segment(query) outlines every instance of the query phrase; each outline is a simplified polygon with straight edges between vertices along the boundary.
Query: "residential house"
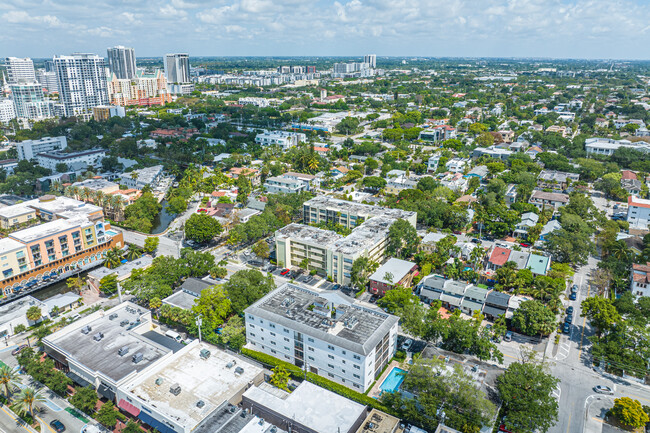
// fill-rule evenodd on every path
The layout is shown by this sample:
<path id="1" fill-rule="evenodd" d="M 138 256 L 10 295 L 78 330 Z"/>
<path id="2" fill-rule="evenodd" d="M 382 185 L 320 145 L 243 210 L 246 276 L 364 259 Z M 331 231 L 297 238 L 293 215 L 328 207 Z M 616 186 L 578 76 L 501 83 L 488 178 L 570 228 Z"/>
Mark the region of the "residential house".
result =
<path id="1" fill-rule="evenodd" d="M 475 167 L 467 173 L 466 178 L 476 177 L 477 178 L 482 182 L 483 180 L 489 173 L 488 167 L 484 165 L 480 165 Z"/>
<path id="2" fill-rule="evenodd" d="M 481 312 L 483 308 L 486 298 L 488 294 L 488 290 L 472 285 L 471 285 L 466 288 L 463 299 L 461 302 L 461 309 L 465 314 L 472 315 L 476 312 Z"/>
<path id="3" fill-rule="evenodd" d="M 419 294 L 422 301 L 429 304 L 436 301 L 440 300 L 441 297 L 444 291 L 444 286 L 447 279 L 441 275 L 434 274 L 424 277 L 419 286 L 420 290 Z"/>
<path id="4" fill-rule="evenodd" d="M 531 212 L 528 212 L 521 215 L 521 220 L 516 226 L 514 233 L 518 236 L 522 238 L 526 238 L 528 234 L 529 229 L 535 226 L 539 220 L 539 216 L 535 213 Z"/>
<path id="5" fill-rule="evenodd" d="M 569 195 L 562 193 L 551 193 L 538 190 L 534 190 L 530 198 L 529 203 L 534 205 L 541 210 L 552 207 L 556 210 L 561 207 L 565 205 L 569 202 Z"/>
<path id="6" fill-rule="evenodd" d="M 436 172 L 438 168 L 439 162 L 441 157 L 441 153 L 437 153 L 433 155 L 428 159 L 427 167 L 427 171 L 430 173 Z"/>
<path id="7" fill-rule="evenodd" d="M 417 266 L 415 263 L 395 258 L 390 258 L 387 262 L 378 268 L 369 278 L 369 284 L 370 292 L 379 296 L 384 296 L 387 291 L 392 289 L 398 285 L 405 287 L 410 287 L 412 279 L 417 273 Z"/>
<path id="8" fill-rule="evenodd" d="M 510 295 L 494 290 L 492 290 L 487 294 L 482 312 L 487 319 L 492 321 L 496 319 L 500 316 L 506 316 L 508 312 L 509 305 Z"/>
<path id="9" fill-rule="evenodd" d="M 549 235 L 557 230 L 561 229 L 561 225 L 559 221 L 557 220 L 550 220 L 549 222 L 544 225 L 540 234 L 539 240 L 542 241 L 546 241 Z"/>
<path id="10" fill-rule="evenodd" d="M 509 207 L 516 202 L 517 194 L 517 185 L 513 184 L 509 184 L 507 187 L 505 197 L 505 201 L 507 206 Z"/>
<path id="11" fill-rule="evenodd" d="M 549 170 L 542 170 L 538 176 L 537 181 L 537 187 L 544 189 L 552 189 L 558 191 L 565 190 L 570 184 L 579 180 L 579 174 Z"/>
<path id="12" fill-rule="evenodd" d="M 628 194 L 637 196 L 641 193 L 642 184 L 640 180 L 638 180 L 636 173 L 629 170 L 623 170 L 621 173 L 621 187 L 628 192 Z"/>
<path id="13" fill-rule="evenodd" d="M 469 285 L 466 283 L 451 280 L 447 280 L 443 288 L 443 292 L 440 297 L 443 307 L 444 307 L 450 310 L 454 310 L 460 308 L 466 291 Z"/>
<path id="14" fill-rule="evenodd" d="M 478 158 L 484 155 L 488 156 L 495 159 L 507 160 L 514 152 L 510 150 L 495 146 L 490 146 L 485 148 L 481 147 L 478 147 L 473 150 L 471 154 L 472 158 Z"/>
<path id="15" fill-rule="evenodd" d="M 467 166 L 468 161 L 467 159 L 457 158 L 451 158 L 445 165 L 446 169 L 451 172 L 454 173 L 458 173 L 463 172 L 466 166 Z"/>
<path id="16" fill-rule="evenodd" d="M 631 272 L 631 293 L 639 297 L 643 297 L 650 296 L 650 262 L 644 264 L 633 264 Z"/>
<path id="17" fill-rule="evenodd" d="M 528 255 L 528 259 L 526 264 L 526 268 L 530 270 L 535 275 L 546 275 L 546 274 L 550 268 L 551 262 L 549 257 L 531 253 Z"/>
<path id="18" fill-rule="evenodd" d="M 234 179 L 238 179 L 240 175 L 246 176 L 250 180 L 252 185 L 259 186 L 261 182 L 261 175 L 259 170 L 257 169 L 245 167 L 232 167 L 229 171 L 228 176 Z"/>
<path id="19" fill-rule="evenodd" d="M 432 232 L 426 234 L 423 238 L 420 244 L 420 250 L 425 252 L 432 253 L 435 247 L 436 243 L 450 235 L 442 233 Z"/>
<path id="20" fill-rule="evenodd" d="M 448 173 L 440 180 L 440 184 L 456 192 L 461 193 L 467 189 L 468 185 L 468 180 L 459 172 L 455 173 Z"/>

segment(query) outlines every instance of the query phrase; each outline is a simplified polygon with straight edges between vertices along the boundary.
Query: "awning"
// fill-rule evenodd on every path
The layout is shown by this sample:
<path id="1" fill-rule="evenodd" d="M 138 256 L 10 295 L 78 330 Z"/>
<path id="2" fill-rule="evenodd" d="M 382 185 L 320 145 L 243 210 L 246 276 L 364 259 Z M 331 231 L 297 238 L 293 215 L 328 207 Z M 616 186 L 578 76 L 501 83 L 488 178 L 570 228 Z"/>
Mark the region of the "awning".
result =
<path id="1" fill-rule="evenodd" d="M 75 373 L 71 371 L 69 371 L 66 375 L 74 382 L 83 387 L 93 386 L 92 385 L 92 384 L 80 376 Z"/>
<path id="2" fill-rule="evenodd" d="M 152 427 L 156 429 L 161 433 L 175 433 L 177 432 L 173 429 L 154 418 L 150 415 L 143 411 L 139 415 L 140 420 Z"/>
<path id="3" fill-rule="evenodd" d="M 99 394 L 111 401 L 115 401 L 115 394 L 113 390 L 109 387 L 101 383 L 97 391 Z"/>
<path id="4" fill-rule="evenodd" d="M 487 315 L 495 318 L 501 315 L 505 315 L 506 313 L 506 309 L 500 309 L 492 306 L 486 305 L 485 305 L 483 309 L 484 316 L 485 315 Z"/>
<path id="5" fill-rule="evenodd" d="M 122 409 L 128 413 L 136 417 L 140 415 L 141 411 L 136 407 L 130 403 L 123 399 L 120 399 L 119 404 L 118 402 L 118 407 Z"/>

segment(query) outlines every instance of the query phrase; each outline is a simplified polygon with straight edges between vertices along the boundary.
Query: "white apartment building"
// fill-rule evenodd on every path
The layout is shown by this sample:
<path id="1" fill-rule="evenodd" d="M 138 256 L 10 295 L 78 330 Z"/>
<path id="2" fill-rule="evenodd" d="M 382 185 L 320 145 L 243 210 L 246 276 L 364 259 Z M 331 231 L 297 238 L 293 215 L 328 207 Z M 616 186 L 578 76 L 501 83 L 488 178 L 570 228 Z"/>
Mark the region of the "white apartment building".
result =
<path id="1" fill-rule="evenodd" d="M 453 173 L 458 173 L 463 172 L 466 166 L 467 166 L 468 160 L 459 158 L 451 158 L 445 165 L 448 171 L 449 171 Z"/>
<path id="2" fill-rule="evenodd" d="M 7 69 L 8 79 L 9 83 L 18 83 L 24 81 L 31 82 L 36 81 L 35 72 L 33 62 L 30 58 L 25 58 L 7 57 L 5 60 L 5 65 Z"/>
<path id="3" fill-rule="evenodd" d="M 585 140 L 585 149 L 588 155 L 602 155 L 611 156 L 618 148 L 625 147 L 648 153 L 650 152 L 650 145 L 642 141 L 634 143 L 628 140 L 623 139 L 621 140 L 617 140 L 605 138 L 590 138 Z"/>
<path id="4" fill-rule="evenodd" d="M 65 163 L 70 171 L 78 171 L 90 167 L 98 167 L 101 163 L 102 159 L 106 157 L 106 151 L 103 149 L 92 149 L 92 150 L 70 153 L 65 153 L 57 151 L 37 154 L 35 158 L 38 164 L 43 167 L 52 170 L 53 172 L 57 172 L 56 168 L 57 164 Z"/>
<path id="5" fill-rule="evenodd" d="M 276 193 L 286 193 L 284 194 L 296 193 L 307 190 L 309 185 L 299 180 L 287 178 L 283 176 L 268 177 L 264 183 L 264 187 L 267 192 L 275 194 Z"/>
<path id="6" fill-rule="evenodd" d="M 139 189 L 139 190 L 143 189 L 147 185 L 151 185 L 157 183 L 163 175 L 163 165 L 157 165 L 155 166 L 147 167 L 142 169 L 134 170 L 130 172 L 123 173 L 120 177 L 119 183 L 128 187 L 127 188 Z"/>
<path id="7" fill-rule="evenodd" d="M 438 168 L 439 163 L 441 156 L 442 155 L 438 153 L 433 155 L 428 159 L 427 167 L 427 171 L 431 173 L 432 172 L 436 172 Z"/>
<path id="8" fill-rule="evenodd" d="M 263 146 L 271 146 L 276 145 L 285 150 L 289 148 L 297 146 L 301 142 L 306 142 L 307 140 L 306 134 L 284 131 L 266 131 L 257 135 L 255 139 L 255 142 Z"/>
<path id="9" fill-rule="evenodd" d="M 289 284 L 285 284 L 267 295 L 245 310 L 247 346 L 253 350 L 260 351 L 361 392 L 366 391 L 376 379 L 395 353 L 399 318 L 383 312 L 362 306 L 354 300 L 335 292 L 317 292 Z"/>
<path id="10" fill-rule="evenodd" d="M 14 105 L 12 100 L 8 99 L 0 99 L 0 123 L 7 123 L 16 117 Z"/>
<path id="11" fill-rule="evenodd" d="M 48 93 L 58 92 L 58 83 L 56 73 L 52 71 L 46 71 L 43 69 L 39 69 L 37 72 L 37 79 L 41 86 L 45 88 Z"/>
<path id="12" fill-rule="evenodd" d="M 292 223 L 276 231 L 275 235 L 276 247 L 276 256 L 278 265 L 287 267 L 296 266 L 300 266 L 301 262 L 306 258 L 309 262 L 309 270 L 315 270 L 320 276 L 330 275 L 328 263 L 331 263 L 332 255 L 331 249 L 335 242 L 344 237 L 333 231 L 310 226 L 302 224 Z"/>
<path id="13" fill-rule="evenodd" d="M 28 81 L 22 81 L 9 86 L 12 96 L 16 117 L 28 119 L 39 120 L 54 117 L 54 102 L 46 99 L 45 98 L 41 84 L 36 81 L 27 82 Z"/>
<path id="14" fill-rule="evenodd" d="M 650 200 L 644 199 L 634 196 L 628 196 L 628 207 L 627 220 L 630 226 L 647 229 L 650 222 Z"/>
<path id="15" fill-rule="evenodd" d="M 175 54 L 166 54 L 163 59 L 165 75 L 168 83 L 172 84 L 179 83 L 190 83 L 190 72 L 189 55 L 186 53 L 177 53 Z"/>
<path id="16" fill-rule="evenodd" d="M 645 264 L 633 264 L 633 267 L 631 271 L 631 292 L 635 295 L 641 297 L 650 296 L 650 262 Z"/>
<path id="17" fill-rule="evenodd" d="M 242 97 L 244 98 L 239 98 L 238 103 L 242 105 L 252 105 L 263 108 L 264 107 L 268 107 L 270 104 L 269 99 L 264 98 L 252 97 Z"/>
<path id="18" fill-rule="evenodd" d="M 67 138 L 64 136 L 60 136 L 56 137 L 46 137 L 36 140 L 27 140 L 15 143 L 19 160 L 27 159 L 28 160 L 34 159 L 37 154 L 42 153 L 65 149 L 67 146 Z"/>
<path id="19" fill-rule="evenodd" d="M 88 121 L 92 116 L 92 108 L 99 105 L 105 105 L 109 103 L 108 99 L 106 69 L 105 59 L 95 54 L 74 54 L 69 56 L 55 56 L 53 61 L 59 87 L 59 99 L 62 105 L 63 113 L 66 117 L 78 116 Z"/>

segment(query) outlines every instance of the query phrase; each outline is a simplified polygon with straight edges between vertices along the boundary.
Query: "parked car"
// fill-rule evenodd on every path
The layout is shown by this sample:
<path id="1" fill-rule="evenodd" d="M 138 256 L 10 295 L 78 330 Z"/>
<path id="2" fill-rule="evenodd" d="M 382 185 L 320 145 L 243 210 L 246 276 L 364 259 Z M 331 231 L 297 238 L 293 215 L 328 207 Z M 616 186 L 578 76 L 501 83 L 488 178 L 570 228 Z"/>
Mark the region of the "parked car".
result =
<path id="1" fill-rule="evenodd" d="M 576 293 L 572 293 L 569 295 L 569 299 L 572 300 L 577 300 L 577 295 Z"/>
<path id="2" fill-rule="evenodd" d="M 593 388 L 593 390 L 597 393 L 609 395 L 613 395 L 614 394 L 613 389 L 607 386 L 602 385 L 598 385 Z"/>
<path id="3" fill-rule="evenodd" d="M 520 243 L 521 246 L 524 247 L 531 247 L 531 244 L 523 242 L 524 243 Z"/>
<path id="4" fill-rule="evenodd" d="M 511 341 L 513 336 L 512 331 L 507 331 L 505 335 L 504 336 L 504 341 Z"/>
<path id="5" fill-rule="evenodd" d="M 341 287 L 341 285 L 339 284 L 335 284 L 332 288 L 332 290 L 339 290 Z"/>
<path id="6" fill-rule="evenodd" d="M 567 323 L 571 324 L 573 320 L 573 315 L 569 314 L 570 315 L 567 315 L 565 319 L 565 323 Z"/>
<path id="7" fill-rule="evenodd" d="M 569 306 L 566 310 L 566 314 L 571 315 L 573 315 L 574 309 L 574 307 L 573 306 Z"/>
<path id="8" fill-rule="evenodd" d="M 403 343 L 402 347 L 405 351 L 406 350 L 410 349 L 413 343 L 413 341 L 412 339 L 408 339 Z"/>
<path id="9" fill-rule="evenodd" d="M 282 275 L 284 276 L 290 272 L 289 269 L 285 269 L 281 272 L 281 276 Z"/>
<path id="10" fill-rule="evenodd" d="M 578 291 L 578 286 L 575 284 L 573 284 L 571 288 L 571 293 L 577 293 Z"/>
<path id="11" fill-rule="evenodd" d="M 570 332 L 570 326 L 572 326 L 568 323 L 564 323 L 562 331 L 565 334 L 569 334 Z"/>
<path id="12" fill-rule="evenodd" d="M 50 426 L 58 433 L 61 433 L 65 431 L 66 429 L 65 425 L 60 421 L 60 420 L 56 419 L 50 422 Z"/>
<path id="13" fill-rule="evenodd" d="M 472 238 L 471 241 L 472 243 L 479 244 L 483 242 L 480 239 L 476 238 Z"/>
<path id="14" fill-rule="evenodd" d="M 12 349 L 11 355 L 15 356 L 17 355 L 23 350 L 29 346 L 25 344 L 23 344 L 13 350 Z"/>

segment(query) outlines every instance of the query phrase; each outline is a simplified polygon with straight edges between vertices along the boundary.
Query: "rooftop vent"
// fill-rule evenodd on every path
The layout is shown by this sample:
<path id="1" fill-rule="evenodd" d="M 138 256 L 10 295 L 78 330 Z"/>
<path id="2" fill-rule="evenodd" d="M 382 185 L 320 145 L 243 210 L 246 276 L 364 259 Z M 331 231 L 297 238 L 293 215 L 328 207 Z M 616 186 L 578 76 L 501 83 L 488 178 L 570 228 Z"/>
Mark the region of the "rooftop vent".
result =
<path id="1" fill-rule="evenodd" d="M 234 413 L 236 411 L 236 407 L 232 405 L 230 405 L 228 410 L 229 410 L 230 413 Z"/>
<path id="2" fill-rule="evenodd" d="M 236 360 L 232 360 L 234 361 L 229 362 L 226 364 L 226 368 L 230 369 L 231 368 L 236 365 Z"/>
<path id="3" fill-rule="evenodd" d="M 123 356 L 127 354 L 129 352 L 129 348 L 128 346 L 124 346 L 118 350 L 118 354 L 119 356 Z"/>
<path id="4" fill-rule="evenodd" d="M 196 407 L 199 408 L 203 408 L 205 406 L 205 402 L 203 400 L 199 400 L 196 404 Z"/>
<path id="5" fill-rule="evenodd" d="M 211 356 L 211 352 L 210 351 L 206 349 L 202 349 L 200 352 L 200 358 L 206 360 Z"/>
<path id="6" fill-rule="evenodd" d="M 241 367 L 237 367 L 234 372 L 235 372 L 236 375 L 240 375 L 244 373 L 244 369 Z"/>
<path id="7" fill-rule="evenodd" d="M 89 334 L 92 330 L 93 329 L 89 326 L 87 325 L 81 329 L 81 333 L 84 334 Z"/>
<path id="8" fill-rule="evenodd" d="M 118 316 L 118 314 L 116 313 L 112 313 L 114 314 L 109 315 L 109 320 L 113 320 L 117 318 Z"/>
<path id="9" fill-rule="evenodd" d="M 120 322 L 120 326 L 123 327 L 124 327 L 129 324 L 129 321 L 127 320 L 123 320 Z"/>
<path id="10" fill-rule="evenodd" d="M 143 355 L 141 352 L 137 352 L 139 353 L 134 354 L 132 358 L 133 363 L 137 363 L 136 364 L 142 361 L 143 359 Z"/>
<path id="11" fill-rule="evenodd" d="M 283 299 L 282 306 L 287 307 L 288 307 L 294 303 L 295 302 L 295 298 L 293 296 L 289 296 Z"/>
<path id="12" fill-rule="evenodd" d="M 93 336 L 93 339 L 96 341 L 101 341 L 103 339 L 104 335 L 103 333 L 99 332 Z"/>
<path id="13" fill-rule="evenodd" d="M 155 384 L 158 386 L 162 385 L 162 384 L 164 381 L 164 379 L 159 377 L 155 380 Z"/>
<path id="14" fill-rule="evenodd" d="M 174 396 L 178 396 L 181 392 L 181 387 L 177 382 L 170 387 L 170 393 L 174 395 Z"/>
<path id="15" fill-rule="evenodd" d="M 348 329 L 353 329 L 359 322 L 358 318 L 354 316 L 353 316 L 346 318 L 344 322 L 344 326 Z"/>

